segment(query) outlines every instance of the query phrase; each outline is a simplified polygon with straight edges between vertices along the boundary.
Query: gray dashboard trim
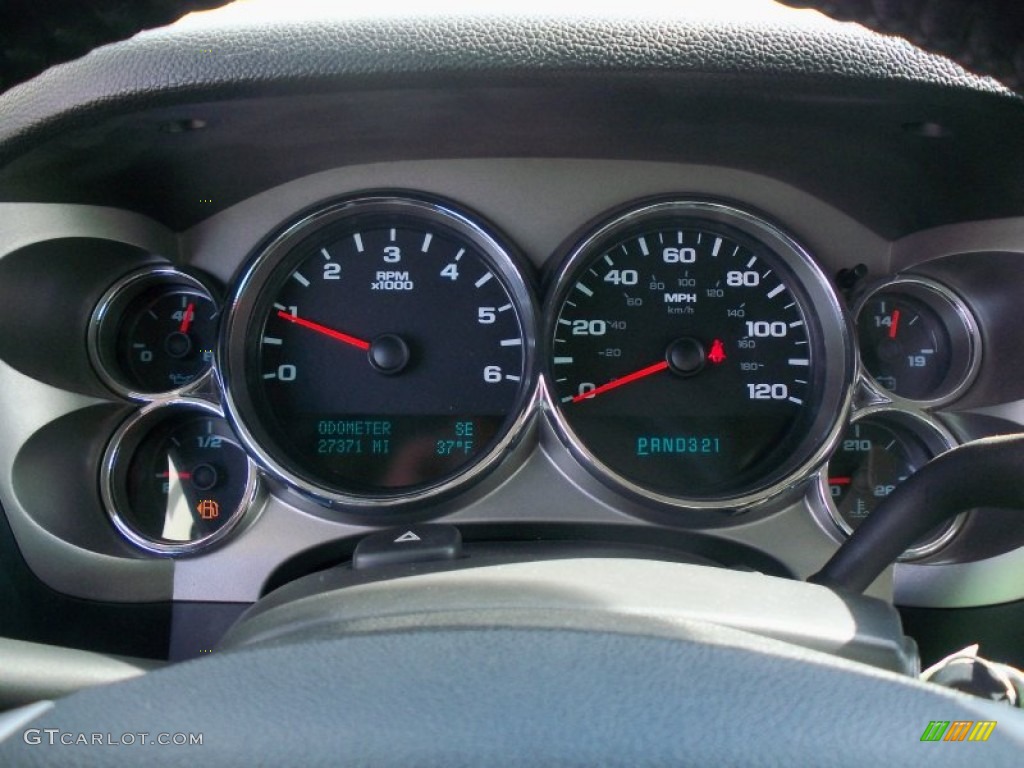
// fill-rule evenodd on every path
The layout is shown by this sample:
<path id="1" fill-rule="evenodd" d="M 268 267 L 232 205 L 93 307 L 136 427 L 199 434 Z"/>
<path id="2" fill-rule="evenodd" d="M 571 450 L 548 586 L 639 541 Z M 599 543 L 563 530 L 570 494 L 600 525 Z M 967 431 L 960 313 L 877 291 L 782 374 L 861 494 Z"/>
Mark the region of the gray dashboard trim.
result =
<path id="1" fill-rule="evenodd" d="M 712 166 L 646 162 L 523 158 L 386 163 L 331 169 L 273 188 L 220 212 L 178 236 L 144 217 L 107 208 L 46 204 L 0 204 L 0 256 L 25 245 L 54 237 L 85 236 L 120 240 L 169 257 L 179 265 L 200 269 L 228 284 L 265 235 L 304 208 L 332 197 L 370 189 L 413 189 L 461 201 L 496 225 L 540 268 L 580 226 L 614 206 L 650 195 L 691 193 L 739 201 L 784 224 L 818 258 L 827 273 L 863 261 L 876 274 L 890 271 L 890 244 L 834 208 L 795 187 L 754 173 Z M 33 570 L 55 590 L 80 597 L 130 602 L 169 599 L 241 603 L 257 598 L 265 578 L 281 561 L 309 547 L 365 534 L 373 529 L 331 520 L 298 507 L 286 498 L 270 497 L 260 515 L 244 532 L 213 551 L 175 562 L 105 557 L 73 547 L 49 535 L 31 520 L 13 496 L 10 472 L 18 448 L 35 430 L 63 414 L 98 401 L 58 391 L 0 364 L 0 387 L 12 395 L 0 402 L 0 415 L 6 428 L 0 447 L 0 496 L 19 544 Z M 448 523 L 551 520 L 551 509 L 567 522 L 642 525 L 624 501 L 558 465 L 538 446 L 518 469 L 487 492 L 441 512 Z M 712 534 L 768 551 L 799 576 L 815 572 L 833 551 L 836 543 L 815 521 L 802 499 L 796 499 L 787 509 L 766 518 L 739 518 Z M 941 242 L 1008 242 L 1024 231 L 1024 220 L 972 223 L 905 238 L 894 245 L 902 265 L 940 254 Z M 960 566 L 899 566 L 896 593 L 899 600 L 939 600 L 942 592 L 922 598 L 929 582 L 940 583 L 946 568 L 989 568 L 978 563 Z M 908 568 L 924 568 L 937 579 L 914 577 L 915 591 L 900 590 Z M 1024 596 L 1024 583 L 1018 578 L 998 593 L 998 600 Z M 888 575 L 872 588 L 872 595 L 891 596 L 892 587 Z M 963 599 L 976 601 L 993 602 L 991 597 L 973 593 Z M 994 559 L 1010 566 L 1010 556 Z"/>

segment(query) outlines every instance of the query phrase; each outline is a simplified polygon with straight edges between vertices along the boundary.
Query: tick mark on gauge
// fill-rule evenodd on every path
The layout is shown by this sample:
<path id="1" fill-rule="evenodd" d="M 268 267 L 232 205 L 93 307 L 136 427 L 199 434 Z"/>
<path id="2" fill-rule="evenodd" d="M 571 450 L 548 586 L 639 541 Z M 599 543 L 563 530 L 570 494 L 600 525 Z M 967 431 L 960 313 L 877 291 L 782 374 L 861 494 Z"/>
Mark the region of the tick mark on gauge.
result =
<path id="1" fill-rule="evenodd" d="M 798 320 L 793 322 L 789 323 L 789 328 L 794 328 L 799 327 L 803 325 L 803 322 Z"/>
<path id="2" fill-rule="evenodd" d="M 568 319 L 559 318 L 558 322 L 561 324 L 565 325 L 570 326 L 572 325 L 571 321 L 567 320 Z"/>
<path id="3" fill-rule="evenodd" d="M 493 273 L 486 273 L 475 282 L 474 285 L 477 289 L 481 287 L 493 278 Z"/>
<path id="4" fill-rule="evenodd" d="M 457 253 L 454 258 L 456 262 L 460 261 L 462 257 L 465 253 L 465 248 L 461 248 Z"/>
<path id="5" fill-rule="evenodd" d="M 276 379 L 277 375 L 274 371 L 269 373 L 265 373 L 262 378 L 266 380 Z"/>
<path id="6" fill-rule="evenodd" d="M 560 357 L 554 357 L 554 364 L 558 365 L 565 364 L 571 364 L 574 362 L 574 358 L 570 356 L 564 356 Z"/>
<path id="7" fill-rule="evenodd" d="M 722 242 L 722 238 L 716 238 L 713 245 L 712 252 L 711 252 L 713 257 L 717 257 L 719 253 Z"/>
<path id="8" fill-rule="evenodd" d="M 273 306 L 274 308 L 280 311 L 286 311 L 287 307 L 282 304 L 274 302 Z"/>
<path id="9" fill-rule="evenodd" d="M 757 256 L 753 256 L 746 264 L 746 268 L 749 269 L 755 264 L 757 260 Z"/>
<path id="10" fill-rule="evenodd" d="M 268 336 L 264 336 L 261 340 L 263 344 L 268 345 L 282 345 L 282 339 Z"/>
<path id="11" fill-rule="evenodd" d="M 740 246 L 736 246 L 732 254 L 732 257 L 736 257 L 739 253 L 741 249 Z"/>
<path id="12" fill-rule="evenodd" d="M 304 287 L 308 287 L 310 285 L 310 281 L 304 276 L 299 272 L 297 271 L 292 274 L 292 277 Z"/>
<path id="13" fill-rule="evenodd" d="M 389 238 L 390 242 L 395 242 L 396 238 L 396 229 L 392 227 L 389 231 Z"/>
<path id="14" fill-rule="evenodd" d="M 433 236 L 432 233 L 426 233 L 423 242 L 421 246 L 421 252 L 425 253 L 429 250 Z"/>
<path id="15" fill-rule="evenodd" d="M 361 233 L 357 232 L 353 234 L 353 238 L 357 251 L 361 253 L 364 252 L 364 247 L 363 242 L 361 237 Z"/>
<path id="16" fill-rule="evenodd" d="M 509 381 L 517 382 L 521 381 L 521 377 L 516 375 L 508 374 L 506 376 L 505 374 L 505 379 Z"/>
<path id="17" fill-rule="evenodd" d="M 793 396 L 790 396 L 788 399 L 789 401 L 794 403 L 798 405 L 802 405 L 803 401 L 800 399 Z"/>
<path id="18" fill-rule="evenodd" d="M 580 282 L 578 282 L 575 287 L 581 292 L 588 297 L 593 297 L 593 291 L 587 287 L 587 286 Z"/>
<path id="19" fill-rule="evenodd" d="M 606 254 L 604 257 L 604 261 L 610 266 L 614 266 L 614 263 L 610 256 Z"/>
<path id="20" fill-rule="evenodd" d="M 148 314 L 148 315 L 154 319 L 159 319 L 156 313 L 149 309 Z"/>
<path id="21" fill-rule="evenodd" d="M 320 251 L 326 261 L 330 261 L 332 257 L 326 248 L 322 248 Z M 357 241 L 357 249 L 361 251 L 362 250 Z"/>
<path id="22" fill-rule="evenodd" d="M 522 344 L 522 338 L 512 338 L 510 339 L 504 339 L 500 341 L 500 346 L 504 347 L 521 346 Z"/>
<path id="23" fill-rule="evenodd" d="M 782 284 L 780 284 L 767 293 L 767 298 L 774 298 L 785 290 L 785 286 Z"/>
<path id="24" fill-rule="evenodd" d="M 809 359 L 803 358 L 792 358 L 787 361 L 790 366 L 809 366 Z"/>
<path id="25" fill-rule="evenodd" d="M 641 253 L 645 256 L 649 256 L 649 249 L 646 241 L 644 237 L 638 238 L 638 243 L 641 249 Z"/>

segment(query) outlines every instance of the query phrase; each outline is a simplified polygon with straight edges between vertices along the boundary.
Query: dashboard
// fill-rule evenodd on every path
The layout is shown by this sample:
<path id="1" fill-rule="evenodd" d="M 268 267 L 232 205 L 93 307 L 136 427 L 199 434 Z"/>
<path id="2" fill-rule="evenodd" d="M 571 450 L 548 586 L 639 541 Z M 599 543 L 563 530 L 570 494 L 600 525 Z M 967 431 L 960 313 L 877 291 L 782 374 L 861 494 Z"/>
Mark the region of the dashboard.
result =
<path id="1" fill-rule="evenodd" d="M 240 611 L 286 581 L 348 559 L 357 541 L 380 528 L 413 534 L 430 521 L 457 525 L 467 542 L 557 541 L 693 552 L 726 565 L 803 579 L 815 571 L 891 490 L 934 456 L 983 436 L 1018 433 L 1024 425 L 1024 363 L 1018 293 L 1024 274 L 1024 200 L 1020 100 L 993 82 L 891 41 L 804 13 L 777 28 L 719 27 L 715 51 L 694 52 L 709 27 L 674 26 L 668 43 L 654 42 L 646 21 L 627 28 L 651 62 L 665 44 L 677 54 L 671 65 L 579 64 L 591 40 L 619 40 L 597 22 L 531 70 L 526 40 L 502 54 L 502 27 L 455 26 L 449 46 L 473 41 L 477 64 L 418 75 L 393 65 L 419 49 L 409 26 L 362 41 L 369 58 L 351 70 L 308 41 L 300 24 L 282 36 L 271 66 L 238 33 L 189 24 L 89 57 L 52 86 L 69 95 L 82 74 L 102 73 L 95 90 L 55 107 L 33 105 L 15 88 L 6 103 L 30 108 L 5 129 L 0 186 L 0 346 L 0 498 L 17 550 L 36 580 L 62 596 L 123 608 L 170 605 L 171 620 L 157 629 L 175 659 L 199 655 Z M 917 542 L 869 591 L 910 610 L 982 608 L 1024 601 L 1024 528 L 1009 510 L 972 510 Z M 798 40 L 857 49 L 869 71 L 852 75 L 840 63 L 792 64 L 780 54 Z M 152 102 L 131 95 L 127 80 L 159 79 Z M 736 68 L 752 40 L 767 47 L 763 60 Z M 194 71 L 167 64 L 194 61 L 207 45 L 211 61 Z M 118 55 L 142 64 L 142 74 L 126 74 Z M 185 36 L 164 50 L 161 34 Z M 397 60 L 378 55 L 396 43 Z"/>

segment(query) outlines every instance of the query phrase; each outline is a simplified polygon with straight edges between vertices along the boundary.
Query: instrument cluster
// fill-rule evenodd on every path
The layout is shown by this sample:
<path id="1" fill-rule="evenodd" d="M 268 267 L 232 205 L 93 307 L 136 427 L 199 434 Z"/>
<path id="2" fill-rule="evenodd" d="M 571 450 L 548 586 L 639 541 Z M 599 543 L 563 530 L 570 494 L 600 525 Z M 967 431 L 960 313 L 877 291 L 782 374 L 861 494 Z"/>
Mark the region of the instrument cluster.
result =
<path id="1" fill-rule="evenodd" d="M 980 335 L 968 305 L 935 280 L 905 276 L 869 287 L 846 309 L 832 281 L 809 250 L 775 223 L 749 210 L 719 201 L 686 197 L 642 200 L 608 213 L 567 240 L 539 284 L 517 247 L 481 216 L 447 200 L 412 193 L 375 193 L 327 202 L 284 223 L 249 256 L 223 300 L 202 276 L 164 266 L 147 267 L 118 280 L 96 305 L 89 331 L 90 360 L 109 389 L 141 406 L 114 434 L 103 459 L 101 494 L 112 523 L 127 541 L 155 555 L 191 554 L 227 537 L 267 489 L 304 499 L 327 515 L 372 526 L 463 494 L 514 458 L 541 413 L 569 459 L 608 491 L 685 525 L 697 515 L 733 515 L 818 487 L 820 520 L 836 538 L 847 535 L 899 481 L 957 441 L 929 412 L 967 391 L 980 361 Z M 960 523 L 932 534 L 906 557 L 929 555 L 950 540 Z"/>

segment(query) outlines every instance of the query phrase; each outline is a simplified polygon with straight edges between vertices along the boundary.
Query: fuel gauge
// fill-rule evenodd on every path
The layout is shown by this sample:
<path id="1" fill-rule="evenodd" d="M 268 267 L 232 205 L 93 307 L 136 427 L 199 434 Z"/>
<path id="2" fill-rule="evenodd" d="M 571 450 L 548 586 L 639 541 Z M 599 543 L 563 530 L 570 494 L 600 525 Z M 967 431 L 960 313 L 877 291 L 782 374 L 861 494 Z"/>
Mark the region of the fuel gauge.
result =
<path id="1" fill-rule="evenodd" d="M 832 522 L 842 535 L 848 536 L 868 517 L 895 488 L 932 459 L 955 445 L 952 436 L 936 422 L 928 418 L 908 411 L 889 409 L 869 409 L 854 419 L 840 439 L 836 452 L 827 465 L 827 502 Z M 962 523 L 961 518 L 932 530 L 902 556 L 903 560 L 919 558 L 935 551 L 948 542 Z"/>
<path id="2" fill-rule="evenodd" d="M 256 489 L 256 471 L 217 408 L 202 401 L 177 401 L 144 409 L 124 425 L 113 438 L 104 463 L 103 496 L 113 524 L 129 541 L 143 549 L 156 554 L 183 554 L 207 546 L 220 539 L 235 526 L 252 502 Z"/>

